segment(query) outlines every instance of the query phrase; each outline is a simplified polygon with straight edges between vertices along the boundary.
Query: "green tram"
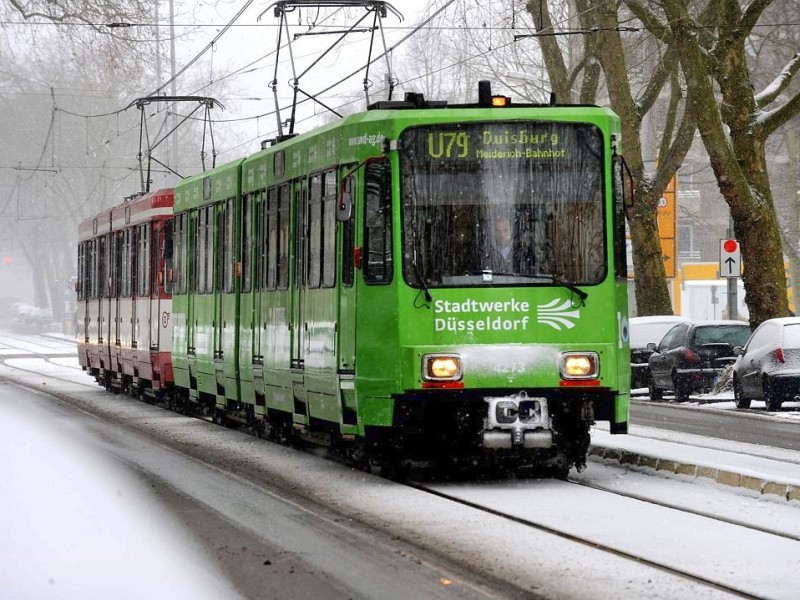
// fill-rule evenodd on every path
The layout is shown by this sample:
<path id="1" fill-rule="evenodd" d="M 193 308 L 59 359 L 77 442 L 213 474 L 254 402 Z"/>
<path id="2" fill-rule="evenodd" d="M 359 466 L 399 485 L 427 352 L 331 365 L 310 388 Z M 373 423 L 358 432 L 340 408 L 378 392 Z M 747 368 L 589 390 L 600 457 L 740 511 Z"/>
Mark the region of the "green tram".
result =
<path id="1" fill-rule="evenodd" d="M 182 181 L 175 189 L 173 304 L 173 363 L 176 387 L 183 400 L 205 405 L 217 421 L 245 422 L 259 434 L 282 439 L 297 437 L 348 450 L 375 463 L 458 459 L 539 467 L 560 472 L 583 467 L 594 421 L 609 421 L 611 433 L 626 433 L 629 413 L 629 365 L 624 206 L 631 192 L 620 150 L 620 122 L 610 110 L 592 106 L 516 105 L 482 87 L 478 103 L 453 106 L 408 93 L 404 101 L 384 101 L 313 132 L 281 140 L 253 155 Z"/>

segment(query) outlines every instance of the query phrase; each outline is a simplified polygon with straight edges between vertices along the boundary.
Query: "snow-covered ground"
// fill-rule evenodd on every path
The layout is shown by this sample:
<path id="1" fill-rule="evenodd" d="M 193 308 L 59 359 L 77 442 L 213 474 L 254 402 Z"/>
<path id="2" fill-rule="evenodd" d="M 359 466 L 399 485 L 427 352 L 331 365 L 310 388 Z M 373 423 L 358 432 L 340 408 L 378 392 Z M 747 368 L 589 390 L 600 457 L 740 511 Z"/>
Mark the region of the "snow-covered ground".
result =
<path id="1" fill-rule="evenodd" d="M 158 419 L 143 417 L 160 414 L 157 408 L 119 397 L 112 407 L 106 405 L 103 391 L 69 357 L 42 358 L 61 350 L 36 348 L 33 340 L 27 340 L 31 357 L 6 359 L 0 376 L 67 394 L 87 390 L 87 400 L 101 410 L 122 410 L 142 417 L 131 419 L 153 435 L 181 442 L 202 451 L 229 454 L 234 464 L 266 469 L 322 502 L 438 551 L 465 556 L 512 580 L 530 581 L 544 597 L 583 598 L 644 598 L 725 597 L 725 593 L 695 586 L 683 580 L 608 556 L 603 557 L 550 534 L 533 533 L 519 524 L 330 463 L 269 444 L 243 442 L 243 434 L 169 413 Z M 533 480 L 479 484 L 445 484 L 438 489 L 458 497 L 478 498 L 496 511 L 506 511 L 521 519 L 542 520 L 557 529 L 584 534 L 631 554 L 652 550 L 648 560 L 657 560 L 742 589 L 757 598 L 795 598 L 800 585 L 800 543 L 762 531 L 752 532 L 673 509 L 648 507 L 645 503 L 560 482 Z M 718 484 L 709 480 L 626 465 L 592 462 L 584 473 L 571 475 L 571 479 L 667 503 L 681 509 L 713 514 L 800 537 L 800 502 Z M 800 486 L 800 452 L 633 426 L 629 436 L 611 436 L 599 426 L 593 433 L 595 443 L 677 460 L 701 462 L 765 477 L 777 477 Z M 691 403 L 700 410 L 734 405 L 719 398 L 711 404 L 700 397 Z M 13 447 L 2 447 L 3 456 L 17 455 Z M 0 543 L 2 557 L 11 550 Z"/>
<path id="2" fill-rule="evenodd" d="M 0 422 L 0 519 L 3 523 L 0 538 L 0 558 L 5 566 L 0 571 L 0 599 L 56 599 L 79 598 L 88 600 L 157 598 L 214 600 L 239 597 L 235 591 L 199 551 L 184 531 L 175 526 L 164 509 L 143 492 L 141 483 L 120 467 L 52 425 L 47 414 L 13 402 L 20 393 L 7 384 L 0 387 L 0 401 L 3 417 Z"/>

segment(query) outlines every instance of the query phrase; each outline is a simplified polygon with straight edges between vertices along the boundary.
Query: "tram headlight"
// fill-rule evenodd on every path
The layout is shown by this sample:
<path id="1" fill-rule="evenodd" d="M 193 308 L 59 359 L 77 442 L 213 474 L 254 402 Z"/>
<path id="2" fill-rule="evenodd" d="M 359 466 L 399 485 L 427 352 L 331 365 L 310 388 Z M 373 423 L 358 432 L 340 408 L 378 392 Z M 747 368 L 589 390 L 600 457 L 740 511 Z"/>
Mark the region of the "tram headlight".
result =
<path id="1" fill-rule="evenodd" d="M 459 381 L 462 377 L 462 364 L 459 355 L 434 354 L 423 355 L 422 366 L 422 379 L 425 381 Z"/>
<path id="2" fill-rule="evenodd" d="M 562 379 L 596 379 L 599 375 L 599 358 L 596 352 L 567 352 L 561 355 L 559 368 Z"/>

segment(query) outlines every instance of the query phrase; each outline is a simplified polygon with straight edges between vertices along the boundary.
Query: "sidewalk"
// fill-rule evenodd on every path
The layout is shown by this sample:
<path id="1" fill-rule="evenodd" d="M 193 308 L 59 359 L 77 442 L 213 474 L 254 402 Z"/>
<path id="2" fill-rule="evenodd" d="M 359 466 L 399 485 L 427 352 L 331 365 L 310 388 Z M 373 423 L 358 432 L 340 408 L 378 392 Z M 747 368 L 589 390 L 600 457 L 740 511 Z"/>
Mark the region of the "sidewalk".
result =
<path id="1" fill-rule="evenodd" d="M 597 428 L 593 433 L 589 456 L 599 460 L 653 469 L 690 477 L 711 479 L 721 484 L 748 489 L 761 494 L 773 494 L 789 500 L 800 501 L 800 452 L 675 432 L 632 425 L 629 435 L 610 435 L 607 430 Z"/>

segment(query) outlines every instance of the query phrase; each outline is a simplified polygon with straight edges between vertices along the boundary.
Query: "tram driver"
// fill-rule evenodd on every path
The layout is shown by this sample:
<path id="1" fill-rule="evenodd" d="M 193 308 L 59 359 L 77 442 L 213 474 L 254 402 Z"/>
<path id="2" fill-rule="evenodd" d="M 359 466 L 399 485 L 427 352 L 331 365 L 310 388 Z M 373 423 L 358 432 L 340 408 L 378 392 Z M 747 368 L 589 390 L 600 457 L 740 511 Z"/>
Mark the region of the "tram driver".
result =
<path id="1" fill-rule="evenodd" d="M 487 240 L 486 256 L 483 267 L 495 273 L 503 273 L 510 274 L 514 273 L 515 263 L 514 229 L 510 217 L 505 214 L 493 218 L 491 224 L 491 234 Z"/>

